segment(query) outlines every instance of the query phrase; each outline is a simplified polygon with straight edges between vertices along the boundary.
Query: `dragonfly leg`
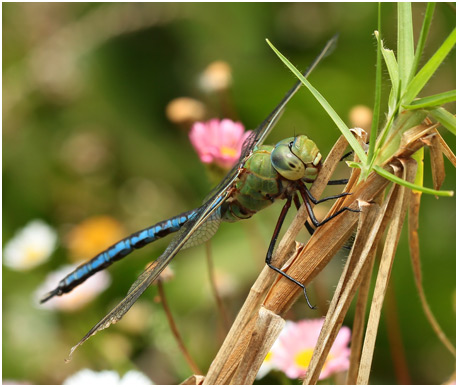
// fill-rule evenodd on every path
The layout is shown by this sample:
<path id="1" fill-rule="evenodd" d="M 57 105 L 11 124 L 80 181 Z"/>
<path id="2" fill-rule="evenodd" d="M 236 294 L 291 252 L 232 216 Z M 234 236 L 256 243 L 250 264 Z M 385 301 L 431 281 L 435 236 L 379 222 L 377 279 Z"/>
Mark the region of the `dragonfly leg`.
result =
<path id="1" fill-rule="evenodd" d="M 348 152 L 341 157 L 339 161 L 343 161 L 344 160 L 355 152 L 351 151 L 350 151 Z"/>
<path id="2" fill-rule="evenodd" d="M 308 221 L 307 219 L 304 225 L 311 236 L 315 231 L 315 230 L 310 224 Z M 295 193 L 294 196 L 294 202 L 297 210 L 299 210 L 299 209 L 301 205 L 299 199 L 297 195 L 297 193 Z"/>
<path id="3" fill-rule="evenodd" d="M 338 179 L 336 180 L 329 180 L 327 184 L 328 185 L 344 185 L 348 183 L 348 179 Z M 344 160 L 355 152 L 351 151 L 349 151 L 341 157 L 339 161 L 343 161 Z"/>
<path id="4" fill-rule="evenodd" d="M 348 183 L 348 179 L 338 179 L 336 180 L 329 180 L 327 184 L 328 185 L 344 185 Z"/>
<path id="5" fill-rule="evenodd" d="M 276 267 L 271 263 L 273 251 L 280 231 L 284 220 L 289 209 L 291 205 L 292 198 L 288 197 L 286 202 L 281 212 L 274 231 L 269 247 L 266 257 L 265 261 L 269 268 L 273 270 L 282 275 L 302 288 L 304 293 L 305 298 L 308 305 L 312 310 L 317 308 L 311 304 L 306 291 L 306 287 L 304 285 L 287 274 L 280 269 Z"/>
<path id="6" fill-rule="evenodd" d="M 345 211 L 360 212 L 360 209 L 353 209 L 348 207 L 344 207 L 332 215 L 325 219 L 320 222 L 317 220 L 310 203 L 310 201 L 313 201 L 311 197 L 311 193 L 310 193 L 305 185 L 300 185 L 299 190 L 306 206 L 307 211 L 312 222 L 315 227 L 319 227 L 326 223 L 340 214 Z M 328 200 L 338 198 L 348 195 L 352 193 L 342 193 L 344 194 L 337 195 L 314 202 L 315 205 L 316 204 L 320 203 L 324 200 Z"/>
<path id="7" fill-rule="evenodd" d="M 305 185 L 302 186 L 302 187 L 305 192 L 312 202 L 316 205 L 323 202 L 340 198 L 345 196 L 352 195 L 352 193 L 345 192 L 340 194 L 335 195 L 323 198 L 324 199 L 317 200 L 311 193 Z"/>

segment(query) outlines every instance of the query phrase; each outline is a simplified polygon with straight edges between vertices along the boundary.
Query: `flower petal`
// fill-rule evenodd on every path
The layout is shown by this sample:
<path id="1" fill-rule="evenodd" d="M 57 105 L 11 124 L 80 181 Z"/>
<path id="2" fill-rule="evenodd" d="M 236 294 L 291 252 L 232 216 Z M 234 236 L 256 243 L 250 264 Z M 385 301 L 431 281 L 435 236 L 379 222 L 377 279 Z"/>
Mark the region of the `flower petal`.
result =
<path id="1" fill-rule="evenodd" d="M 213 163 L 227 170 L 233 166 L 240 156 L 243 143 L 251 131 L 245 132 L 244 127 L 240 122 L 234 122 L 228 119 L 219 120 L 217 119 L 212 119 L 206 122 L 197 122 L 193 125 L 189 134 L 190 140 L 193 146 L 197 152 L 201 161 L 205 163 Z"/>

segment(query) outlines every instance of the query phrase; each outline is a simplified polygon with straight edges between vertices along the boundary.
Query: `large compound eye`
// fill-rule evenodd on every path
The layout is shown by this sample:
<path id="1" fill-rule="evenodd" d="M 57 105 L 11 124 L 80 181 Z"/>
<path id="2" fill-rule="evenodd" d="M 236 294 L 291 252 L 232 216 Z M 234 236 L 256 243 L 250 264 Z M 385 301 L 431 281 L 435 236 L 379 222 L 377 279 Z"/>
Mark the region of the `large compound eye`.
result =
<path id="1" fill-rule="evenodd" d="M 299 180 L 304 176 L 305 172 L 305 167 L 301 160 L 300 160 L 292 153 L 290 149 L 289 144 L 285 143 L 279 143 L 272 152 L 271 157 L 271 161 L 273 166 L 278 173 L 285 178 L 289 180 Z"/>

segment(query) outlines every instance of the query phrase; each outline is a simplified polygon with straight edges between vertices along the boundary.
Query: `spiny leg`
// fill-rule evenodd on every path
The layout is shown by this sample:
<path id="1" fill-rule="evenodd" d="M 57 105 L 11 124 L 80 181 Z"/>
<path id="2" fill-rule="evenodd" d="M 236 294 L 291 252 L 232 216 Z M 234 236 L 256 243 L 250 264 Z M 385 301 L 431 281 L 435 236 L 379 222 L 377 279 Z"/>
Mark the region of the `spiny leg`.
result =
<path id="1" fill-rule="evenodd" d="M 327 184 L 328 185 L 344 185 L 348 183 L 348 179 L 337 179 L 335 180 L 329 180 Z M 354 153 L 353 151 L 349 151 L 341 157 L 339 161 L 341 162 Z"/>
<path id="2" fill-rule="evenodd" d="M 304 225 L 311 236 L 315 231 L 315 230 L 310 224 L 308 221 L 307 219 Z M 295 192 L 294 195 L 294 202 L 297 210 L 299 210 L 301 205 L 301 204 L 297 195 L 297 192 Z"/>
<path id="3" fill-rule="evenodd" d="M 328 185 L 344 185 L 348 183 L 348 179 L 337 179 L 335 180 L 329 180 L 327 184 Z M 340 158 L 339 162 L 341 162 L 354 153 L 353 151 L 349 151 Z"/>
<path id="4" fill-rule="evenodd" d="M 325 219 L 320 222 L 317 220 L 310 203 L 311 200 L 315 204 L 321 203 L 321 202 L 332 199 L 335 199 L 352 194 L 350 193 L 344 193 L 319 200 L 316 200 L 311 194 L 304 184 L 299 185 L 299 190 L 306 206 L 307 211 L 312 222 L 315 227 L 321 226 L 340 214 L 345 211 L 360 212 L 360 210 L 352 209 L 348 207 L 344 207 L 332 215 Z"/>
<path id="5" fill-rule="evenodd" d="M 303 198 L 308 213 L 311 220 L 315 227 L 322 225 L 344 211 L 349 210 L 353 212 L 359 212 L 359 210 L 355 210 L 345 207 L 340 210 L 335 214 L 321 222 L 318 222 L 311 206 L 307 199 L 305 199 L 304 195 L 304 191 L 309 198 L 315 205 L 329 200 L 333 200 L 353 194 L 346 192 L 331 196 L 318 200 L 314 197 L 305 185 L 306 184 L 301 184 L 299 189 Z M 311 236 L 316 229 L 313 229 L 307 220 L 304 224 Z M 300 205 L 299 200 L 296 193 L 294 197 L 296 207 L 299 209 Z"/>
<path id="6" fill-rule="evenodd" d="M 327 184 L 328 185 L 344 185 L 348 183 L 348 179 L 338 179 L 336 180 L 329 180 Z"/>
<path id="7" fill-rule="evenodd" d="M 343 161 L 344 160 L 355 152 L 351 151 L 350 151 L 348 152 L 341 157 L 339 161 Z"/>
<path id="8" fill-rule="evenodd" d="M 308 305 L 311 309 L 317 309 L 310 302 L 304 285 L 287 274 L 280 269 L 272 265 L 271 260 L 272 262 L 272 256 L 275 245 L 282 226 L 283 222 L 290 207 L 292 199 L 289 196 L 281 212 L 274 231 L 265 260 L 266 264 L 273 270 L 282 275 L 302 288 L 304 293 L 305 298 Z"/>
<path id="9" fill-rule="evenodd" d="M 301 185 L 304 189 L 307 195 L 314 204 L 316 205 L 323 202 L 340 198 L 345 196 L 352 195 L 352 193 L 345 192 L 340 194 L 334 195 L 318 200 L 314 197 L 305 185 Z"/>
<path id="10" fill-rule="evenodd" d="M 305 286 L 278 268 L 272 265 L 271 263 L 273 251 L 279 234 L 284 220 L 288 212 L 291 205 L 292 198 L 288 197 L 286 202 L 281 212 L 274 231 L 265 260 L 267 265 L 272 269 L 292 281 L 303 289 L 307 304 L 312 309 L 316 309 L 316 307 L 312 306 L 308 297 Z M 315 227 L 319 227 L 344 211 L 348 210 L 354 212 L 359 212 L 361 211 L 345 207 L 321 222 L 317 220 L 309 201 L 309 200 L 316 204 L 329 200 L 346 196 L 352 193 L 344 193 L 328 197 L 317 201 L 310 193 L 305 185 L 300 185 L 299 190 L 306 206 L 307 211 L 311 220 Z M 300 202 L 296 192 L 293 197 L 296 208 L 300 209 Z M 306 221 L 305 226 L 311 235 L 314 233 L 315 229 Z"/>

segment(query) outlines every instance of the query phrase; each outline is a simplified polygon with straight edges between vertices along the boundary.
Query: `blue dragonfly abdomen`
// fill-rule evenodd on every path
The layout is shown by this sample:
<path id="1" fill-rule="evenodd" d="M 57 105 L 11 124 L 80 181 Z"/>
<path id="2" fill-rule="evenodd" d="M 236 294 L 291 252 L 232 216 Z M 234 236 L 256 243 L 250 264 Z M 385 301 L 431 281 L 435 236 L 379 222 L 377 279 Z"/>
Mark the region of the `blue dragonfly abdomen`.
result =
<path id="1" fill-rule="evenodd" d="M 159 222 L 152 226 L 136 232 L 111 246 L 90 260 L 77 267 L 76 269 L 59 282 L 57 288 L 47 294 L 41 301 L 44 302 L 54 296 L 70 292 L 73 289 L 97 272 L 102 270 L 131 253 L 133 250 L 141 248 L 146 245 L 177 231 L 194 215 L 195 210 L 191 210 L 180 214 L 169 219 Z"/>

